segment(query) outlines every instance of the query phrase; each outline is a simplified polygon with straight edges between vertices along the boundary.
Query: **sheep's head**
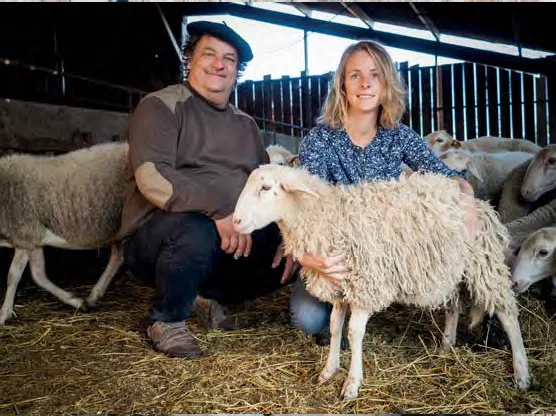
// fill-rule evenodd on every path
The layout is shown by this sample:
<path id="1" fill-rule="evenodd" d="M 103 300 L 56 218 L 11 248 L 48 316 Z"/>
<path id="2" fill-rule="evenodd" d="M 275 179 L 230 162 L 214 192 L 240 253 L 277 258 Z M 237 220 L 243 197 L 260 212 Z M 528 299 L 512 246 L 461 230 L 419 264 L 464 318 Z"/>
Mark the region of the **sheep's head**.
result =
<path id="1" fill-rule="evenodd" d="M 514 261 L 512 269 L 512 279 L 514 290 L 518 293 L 522 293 L 528 289 L 530 285 L 535 283 L 556 273 L 556 227 L 548 227 L 537 231 L 530 235 L 523 243 Z"/>
<path id="2" fill-rule="evenodd" d="M 484 181 L 478 170 L 476 166 L 472 156 L 468 152 L 459 150 L 450 150 L 440 155 L 439 158 L 450 168 L 454 170 L 459 172 L 463 172 L 467 171 L 473 174 L 479 181 Z"/>
<path id="3" fill-rule="evenodd" d="M 536 201 L 541 195 L 556 188 L 556 145 L 548 145 L 539 151 L 532 160 L 528 168 L 521 187 L 521 195 L 525 201 L 532 202 Z"/>
<path id="4" fill-rule="evenodd" d="M 310 176 L 307 172 L 294 168 L 269 164 L 260 167 L 251 173 L 244 188 L 241 193 L 236 204 L 233 220 L 236 231 L 240 233 L 247 234 L 264 227 L 273 222 L 281 222 L 287 214 L 294 213 L 296 202 L 300 194 L 318 196 L 308 185 L 304 180 Z"/>
<path id="5" fill-rule="evenodd" d="M 435 154 L 439 155 L 444 152 L 454 147 L 458 148 L 462 145 L 456 140 L 448 133 L 444 130 L 440 130 L 431 133 L 424 137 L 424 138 L 428 145 L 433 151 Z"/>

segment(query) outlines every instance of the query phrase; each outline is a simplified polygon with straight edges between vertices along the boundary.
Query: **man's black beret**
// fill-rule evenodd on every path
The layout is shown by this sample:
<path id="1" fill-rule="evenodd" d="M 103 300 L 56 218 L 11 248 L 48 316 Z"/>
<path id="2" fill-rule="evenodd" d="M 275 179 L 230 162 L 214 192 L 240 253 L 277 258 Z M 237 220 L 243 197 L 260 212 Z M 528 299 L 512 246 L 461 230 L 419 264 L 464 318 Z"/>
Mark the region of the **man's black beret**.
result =
<path id="1" fill-rule="evenodd" d="M 224 24 L 205 21 L 198 21 L 187 24 L 187 30 L 190 35 L 200 35 L 207 34 L 215 37 L 233 46 L 238 51 L 238 58 L 240 62 L 248 62 L 252 60 L 253 54 L 249 45 L 242 37 L 229 27 Z"/>

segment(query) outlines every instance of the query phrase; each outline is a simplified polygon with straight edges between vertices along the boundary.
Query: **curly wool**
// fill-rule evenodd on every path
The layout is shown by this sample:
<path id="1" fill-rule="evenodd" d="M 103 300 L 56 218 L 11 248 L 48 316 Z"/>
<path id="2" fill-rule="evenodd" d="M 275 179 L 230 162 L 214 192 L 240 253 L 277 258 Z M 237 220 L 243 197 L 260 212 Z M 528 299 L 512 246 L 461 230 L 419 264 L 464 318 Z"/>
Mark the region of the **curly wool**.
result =
<path id="1" fill-rule="evenodd" d="M 377 312 L 396 302 L 434 308 L 443 306 L 457 296 L 459 284 L 464 280 L 475 303 L 484 310 L 493 313 L 495 309 L 515 309 L 515 303 L 510 286 L 509 271 L 503 260 L 503 249 L 507 241 L 507 235 L 494 210 L 488 203 L 477 201 L 479 217 L 479 231 L 475 244 L 470 242 L 464 221 L 465 211 L 459 201 L 459 188 L 455 181 L 436 174 L 416 174 L 398 181 L 376 182 L 340 187 L 331 186 L 302 170 L 297 170 L 298 180 L 320 196 L 316 197 L 302 193 L 296 195 L 295 214 L 279 222 L 284 238 L 287 252 L 299 257 L 308 252 L 327 256 L 332 249 L 346 254 L 346 263 L 350 270 L 347 278 L 342 281 L 341 288 L 337 289 L 314 271 L 303 269 L 302 276 L 306 281 L 308 291 L 319 299 L 330 302 L 339 300 Z"/>
<path id="2" fill-rule="evenodd" d="M 132 178 L 127 161 L 128 147 L 127 143 L 111 143 L 97 145 L 58 156 L 12 155 L 0 159 L 0 238 L 8 241 L 16 247 L 29 249 L 40 246 L 47 229 L 66 240 L 70 244 L 80 248 L 94 248 L 107 245 L 118 229 L 127 185 Z"/>

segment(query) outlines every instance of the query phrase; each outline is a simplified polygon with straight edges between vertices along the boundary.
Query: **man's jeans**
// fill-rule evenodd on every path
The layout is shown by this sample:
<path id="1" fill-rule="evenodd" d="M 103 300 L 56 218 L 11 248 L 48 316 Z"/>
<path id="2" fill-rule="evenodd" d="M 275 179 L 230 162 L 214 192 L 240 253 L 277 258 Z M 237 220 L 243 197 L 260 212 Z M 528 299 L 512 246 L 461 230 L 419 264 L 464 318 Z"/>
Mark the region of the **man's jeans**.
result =
<path id="1" fill-rule="evenodd" d="M 215 300 L 224 305 L 237 304 L 269 293 L 281 287 L 280 280 L 283 270 L 284 262 L 276 269 L 271 268 L 272 261 L 281 239 L 278 227 L 274 223 L 253 233 L 251 255 L 234 260 L 233 254 L 227 254 L 220 249 L 221 240 L 213 220 L 204 215 L 196 213 L 171 213 L 158 210 L 145 222 L 125 244 L 125 256 L 127 264 L 135 275 L 155 285 L 156 294 L 150 313 L 150 319 L 154 321 L 175 322 L 188 318 L 191 312 L 191 306 L 197 294 Z"/>

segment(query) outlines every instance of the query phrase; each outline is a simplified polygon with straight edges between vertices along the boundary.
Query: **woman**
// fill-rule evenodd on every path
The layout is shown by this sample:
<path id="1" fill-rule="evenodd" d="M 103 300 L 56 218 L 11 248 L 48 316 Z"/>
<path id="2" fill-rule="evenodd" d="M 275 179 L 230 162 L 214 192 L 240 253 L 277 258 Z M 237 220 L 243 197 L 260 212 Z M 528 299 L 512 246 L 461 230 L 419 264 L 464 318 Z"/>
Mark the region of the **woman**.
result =
<path id="1" fill-rule="evenodd" d="M 398 179 L 402 172 L 402 161 L 414 171 L 425 171 L 443 174 L 456 180 L 460 187 L 462 203 L 467 205 L 467 225 L 474 236 L 477 222 L 472 187 L 456 172 L 451 170 L 439 160 L 418 134 L 399 122 L 405 110 L 405 90 L 398 77 L 397 71 L 391 58 L 383 47 L 373 41 L 361 41 L 347 48 L 343 54 L 333 80 L 333 84 L 324 105 L 318 126 L 311 130 L 301 144 L 299 154 L 301 165 L 310 172 L 334 184 L 352 184 L 365 181 Z M 328 328 L 332 305 L 321 302 L 307 293 L 303 282 L 299 279 L 295 282 L 290 302 L 292 325 L 310 334 L 324 334 Z M 341 253 L 331 253 L 327 258 L 307 252 L 299 261 L 302 266 L 311 268 L 333 282 L 342 279 L 347 271 Z"/>

